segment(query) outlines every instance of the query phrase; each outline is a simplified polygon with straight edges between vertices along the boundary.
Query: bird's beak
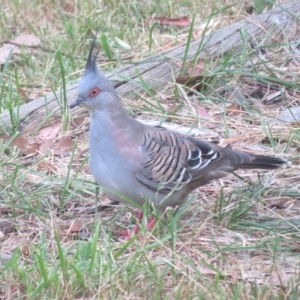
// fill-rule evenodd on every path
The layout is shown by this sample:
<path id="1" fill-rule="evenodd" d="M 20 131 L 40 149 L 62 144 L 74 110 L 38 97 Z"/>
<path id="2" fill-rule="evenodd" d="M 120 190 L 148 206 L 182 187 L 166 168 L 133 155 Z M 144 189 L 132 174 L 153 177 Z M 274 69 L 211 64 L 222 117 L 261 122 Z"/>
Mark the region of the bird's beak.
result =
<path id="1" fill-rule="evenodd" d="M 69 108 L 70 106 L 70 110 L 71 109 L 79 105 L 87 99 L 83 98 L 85 97 L 79 96 L 70 104 Z"/>

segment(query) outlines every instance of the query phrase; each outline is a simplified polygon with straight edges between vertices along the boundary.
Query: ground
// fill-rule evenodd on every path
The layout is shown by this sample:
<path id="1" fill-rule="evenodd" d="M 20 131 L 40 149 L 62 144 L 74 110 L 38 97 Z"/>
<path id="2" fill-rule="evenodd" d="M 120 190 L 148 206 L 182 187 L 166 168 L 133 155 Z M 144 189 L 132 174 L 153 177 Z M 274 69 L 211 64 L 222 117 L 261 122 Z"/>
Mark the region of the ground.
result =
<path id="1" fill-rule="evenodd" d="M 144 92 L 132 99 L 121 98 L 128 112 L 140 121 L 165 122 L 164 126 L 190 133 L 198 137 L 219 142 L 223 146 L 231 144 L 233 148 L 247 152 L 285 158 L 291 163 L 276 171 L 241 171 L 196 190 L 181 209 L 169 210 L 161 218 L 144 206 L 145 217 L 141 223 L 141 235 L 125 242 L 114 233 L 124 228 L 132 230 L 137 222 L 138 209 L 128 205 L 109 206 L 110 198 L 100 189 L 99 198 L 95 199 L 95 184 L 87 166 L 89 117 L 84 110 L 69 113 L 65 101 L 60 98 L 61 118 L 53 124 L 46 118 L 40 127 L 25 134 L 18 132 L 19 119 L 13 108 L 36 99 L 45 94 L 78 81 L 83 73 L 92 34 L 99 29 L 99 66 L 104 70 L 113 70 L 173 47 L 183 45 L 200 36 L 249 17 L 249 13 L 258 14 L 269 9 L 265 1 L 190 1 L 109 1 L 14 1 L 3 1 L 0 13 L 0 41 L 7 41 L 26 36 L 20 43 L 31 48 L 22 47 L 11 56 L 0 49 L 0 113 L 10 111 L 12 128 L 1 125 L 0 167 L 0 299 L 244 299 L 299 299 L 300 238 L 299 147 L 299 60 L 298 49 L 299 33 L 297 28 L 281 41 L 258 49 L 245 46 L 241 54 L 207 61 L 202 72 L 202 62 L 198 61 L 195 68 L 202 83 L 186 86 L 184 81 L 169 82 L 155 94 Z M 157 224 L 152 232 L 146 232 L 148 217 L 152 214 L 157 217 Z M 149 21 L 158 15 L 180 20 L 159 19 L 155 25 Z M 192 37 L 186 22 L 192 20 L 196 11 Z M 100 204 L 108 206 L 94 215 L 92 208 Z M 212 25 L 205 29 L 208 20 Z"/>

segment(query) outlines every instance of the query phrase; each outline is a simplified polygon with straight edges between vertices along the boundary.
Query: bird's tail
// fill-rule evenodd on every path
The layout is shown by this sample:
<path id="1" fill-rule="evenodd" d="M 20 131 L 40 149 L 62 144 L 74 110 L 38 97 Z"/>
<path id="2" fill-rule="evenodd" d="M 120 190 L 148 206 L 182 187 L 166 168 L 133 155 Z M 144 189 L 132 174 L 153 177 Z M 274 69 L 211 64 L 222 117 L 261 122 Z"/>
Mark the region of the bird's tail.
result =
<path id="1" fill-rule="evenodd" d="M 274 157 L 258 155 L 251 155 L 254 159 L 250 162 L 244 162 L 238 165 L 236 165 L 236 168 L 247 169 L 265 169 L 269 170 L 276 169 L 282 166 L 283 165 L 288 163 L 288 161 L 284 159 Z"/>

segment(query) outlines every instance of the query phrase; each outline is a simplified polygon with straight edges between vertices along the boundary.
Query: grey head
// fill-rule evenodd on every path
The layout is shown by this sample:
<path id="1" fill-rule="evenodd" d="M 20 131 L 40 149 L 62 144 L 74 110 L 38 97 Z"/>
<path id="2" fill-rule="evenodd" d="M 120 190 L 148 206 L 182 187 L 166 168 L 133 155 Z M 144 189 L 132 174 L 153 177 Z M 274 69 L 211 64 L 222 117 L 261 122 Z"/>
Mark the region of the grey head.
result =
<path id="1" fill-rule="evenodd" d="M 98 109 L 104 109 L 105 107 L 112 106 L 116 103 L 120 101 L 112 84 L 97 67 L 96 56 L 97 55 L 93 56 L 93 52 L 96 40 L 96 37 L 92 43 L 89 53 L 83 78 L 81 80 L 78 87 L 78 95 L 75 101 L 71 102 L 70 108 L 73 108 L 79 105 L 87 107 L 91 111 Z"/>

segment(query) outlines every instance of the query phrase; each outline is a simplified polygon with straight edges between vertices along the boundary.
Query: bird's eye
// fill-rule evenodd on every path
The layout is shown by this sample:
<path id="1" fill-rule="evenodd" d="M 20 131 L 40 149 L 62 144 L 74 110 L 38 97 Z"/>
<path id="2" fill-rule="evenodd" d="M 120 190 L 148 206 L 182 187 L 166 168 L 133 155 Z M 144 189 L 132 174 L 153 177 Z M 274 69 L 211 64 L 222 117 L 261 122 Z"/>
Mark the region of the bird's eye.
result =
<path id="1" fill-rule="evenodd" d="M 92 89 L 91 90 L 89 94 L 89 97 L 93 98 L 99 95 L 101 91 L 98 87 L 96 87 Z"/>

